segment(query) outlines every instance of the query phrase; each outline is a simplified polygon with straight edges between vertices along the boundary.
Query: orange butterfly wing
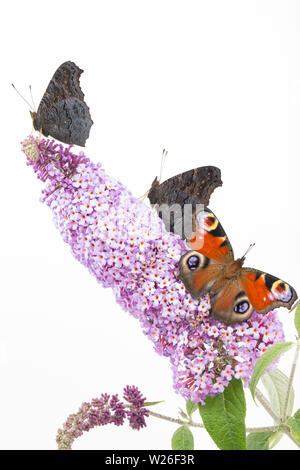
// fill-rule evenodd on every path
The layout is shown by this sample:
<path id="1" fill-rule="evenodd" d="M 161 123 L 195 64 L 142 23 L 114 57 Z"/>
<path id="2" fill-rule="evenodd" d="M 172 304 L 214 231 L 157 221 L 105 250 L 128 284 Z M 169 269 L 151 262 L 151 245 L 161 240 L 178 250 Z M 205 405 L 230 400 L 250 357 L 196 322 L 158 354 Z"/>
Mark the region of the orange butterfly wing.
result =
<path id="1" fill-rule="evenodd" d="M 180 264 L 180 277 L 191 294 L 197 298 L 203 293 L 210 292 L 214 294 L 212 301 L 212 312 L 215 317 L 227 323 L 247 320 L 252 314 L 254 310 L 261 314 L 265 314 L 272 309 L 282 306 L 290 309 L 297 298 L 296 291 L 287 283 L 269 274 L 254 269 L 235 266 L 235 263 L 243 262 L 243 258 L 234 262 L 234 257 L 232 248 L 225 232 L 217 218 L 208 208 L 201 208 L 195 215 L 194 226 L 196 227 L 195 232 L 187 242 L 191 250 L 181 257 Z"/>
<path id="2" fill-rule="evenodd" d="M 226 264 L 233 261 L 234 257 L 232 248 L 225 232 L 219 221 L 210 209 L 206 208 L 198 210 L 195 216 L 195 225 L 196 227 L 194 235 L 187 243 L 191 249 L 204 255 L 217 264 Z"/>
<path id="3" fill-rule="evenodd" d="M 179 277 L 183 282 L 187 290 L 191 293 L 193 297 L 197 298 L 201 295 L 210 291 L 215 280 L 221 273 L 222 269 L 222 265 L 211 264 L 209 259 L 205 256 L 194 251 L 189 251 L 181 257 L 180 264 L 180 272 Z M 197 266 L 194 270 L 190 270 L 188 263 L 190 258 L 197 258 L 198 262 Z"/>
<path id="4" fill-rule="evenodd" d="M 196 298 L 204 293 L 212 291 L 216 279 L 221 277 L 224 266 L 234 260 L 233 251 L 225 232 L 217 218 L 210 209 L 203 207 L 194 214 L 194 222 L 195 232 L 187 242 L 191 250 L 181 257 L 180 262 L 180 278 L 184 283 L 188 291 Z M 189 267 L 189 259 L 198 257 L 197 266 Z"/>
<path id="5" fill-rule="evenodd" d="M 271 275 L 252 268 L 243 268 L 241 274 L 239 281 L 240 286 L 248 297 L 251 304 L 258 313 L 266 313 L 274 308 L 283 306 L 290 309 L 297 298 L 297 294 L 293 287 L 278 278 Z"/>
<path id="6" fill-rule="evenodd" d="M 253 306 L 250 304 L 249 300 L 245 294 L 241 289 L 238 279 L 234 280 L 229 280 L 225 282 L 222 288 L 216 296 L 212 300 L 212 310 L 214 317 L 228 324 L 235 322 L 239 322 L 247 320 L 252 314 L 254 310 Z M 242 310 L 237 309 L 239 305 L 244 306 Z"/>

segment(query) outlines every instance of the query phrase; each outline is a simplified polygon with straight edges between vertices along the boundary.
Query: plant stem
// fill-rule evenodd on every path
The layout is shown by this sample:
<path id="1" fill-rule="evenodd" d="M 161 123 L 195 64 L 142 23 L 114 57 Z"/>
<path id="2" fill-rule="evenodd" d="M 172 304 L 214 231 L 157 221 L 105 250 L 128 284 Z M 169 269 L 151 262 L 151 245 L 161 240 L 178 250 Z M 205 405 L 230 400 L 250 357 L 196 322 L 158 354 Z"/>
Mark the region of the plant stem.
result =
<path id="1" fill-rule="evenodd" d="M 261 391 L 257 388 L 256 387 L 255 396 L 257 399 L 266 410 L 269 413 L 276 423 L 280 424 L 281 423 L 281 419 L 280 416 L 275 413 L 267 399 L 266 399 Z"/>
<path id="2" fill-rule="evenodd" d="M 279 426 L 273 425 L 275 426 L 255 427 L 247 427 L 246 430 L 248 432 L 274 432 L 278 431 Z"/>
<path id="3" fill-rule="evenodd" d="M 288 405 L 290 395 L 292 388 L 293 381 L 298 360 L 300 347 L 300 342 L 298 337 L 297 339 L 296 348 L 289 378 L 287 391 L 285 399 L 283 412 L 282 417 L 282 422 L 284 423 L 286 422 Z"/>
<path id="4" fill-rule="evenodd" d="M 264 396 L 257 388 L 255 394 L 255 395 L 258 400 L 274 420 L 276 423 L 281 424 L 280 429 L 283 432 L 293 441 L 298 448 L 300 448 L 300 447 L 299 443 L 295 440 L 290 431 L 290 428 L 286 424 L 282 422 L 281 418 L 275 413 L 267 399 Z"/>
<path id="5" fill-rule="evenodd" d="M 201 423 L 196 423 L 193 421 L 185 421 L 183 420 L 170 417 L 154 412 L 150 410 L 149 409 L 149 414 L 154 417 L 168 421 L 174 423 L 181 425 L 186 425 L 194 427 L 202 428 L 205 426 Z"/>
<path id="6" fill-rule="evenodd" d="M 296 441 L 291 433 L 290 429 L 288 425 L 283 424 L 280 428 L 280 430 L 286 434 L 295 444 L 299 449 L 300 447 L 300 446 L 298 442 Z"/>
<path id="7" fill-rule="evenodd" d="M 197 423 L 191 420 L 192 421 L 186 421 L 179 419 L 177 419 L 160 414 L 149 410 L 149 414 L 154 417 L 168 421 L 174 423 L 181 425 L 188 425 L 188 426 L 200 428 L 204 428 L 204 425 L 201 423 Z M 278 430 L 278 426 L 270 426 L 266 427 L 251 427 L 247 428 L 247 432 L 271 432 L 276 431 Z"/>

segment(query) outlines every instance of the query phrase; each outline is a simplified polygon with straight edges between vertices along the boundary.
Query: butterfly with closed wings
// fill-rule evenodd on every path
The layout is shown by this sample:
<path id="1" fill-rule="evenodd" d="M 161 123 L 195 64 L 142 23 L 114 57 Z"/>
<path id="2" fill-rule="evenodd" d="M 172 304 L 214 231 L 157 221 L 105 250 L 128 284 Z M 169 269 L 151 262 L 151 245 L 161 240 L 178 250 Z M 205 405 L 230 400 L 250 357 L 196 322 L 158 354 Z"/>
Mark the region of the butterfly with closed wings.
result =
<path id="1" fill-rule="evenodd" d="M 80 87 L 79 81 L 82 71 L 74 62 L 68 61 L 59 66 L 49 83 L 47 88 L 36 111 L 30 111 L 34 129 L 40 132 L 46 137 L 50 136 L 64 143 L 74 145 L 85 146 L 85 142 L 89 136 L 90 129 L 93 123 L 88 107 L 84 99 L 84 95 Z M 14 85 L 12 85 L 20 96 L 32 107 L 22 95 L 16 89 Z"/>
<path id="2" fill-rule="evenodd" d="M 185 226 L 187 221 L 185 218 L 185 209 L 189 206 L 193 215 L 199 205 L 208 205 L 211 195 L 216 188 L 222 186 L 221 173 L 220 169 L 214 166 L 203 166 L 182 173 L 172 177 L 161 183 L 155 178 L 148 193 L 148 197 L 152 205 L 154 205 L 158 214 L 162 219 L 168 231 L 178 233 L 183 239 L 190 230 Z M 164 211 L 162 206 L 168 206 L 169 210 Z"/>
<path id="3" fill-rule="evenodd" d="M 244 268 L 245 255 L 235 261 L 232 248 L 224 230 L 219 221 L 210 209 L 204 207 L 194 214 L 196 228 L 194 236 L 186 242 L 191 249 L 180 258 L 180 272 L 179 276 L 188 291 L 196 298 L 205 293 L 213 294 L 212 299 L 212 314 L 218 319 L 228 324 L 247 320 L 255 310 L 258 314 L 265 314 L 274 308 L 283 306 L 290 309 L 297 298 L 297 293 L 293 287 L 276 277 L 256 269 Z"/>

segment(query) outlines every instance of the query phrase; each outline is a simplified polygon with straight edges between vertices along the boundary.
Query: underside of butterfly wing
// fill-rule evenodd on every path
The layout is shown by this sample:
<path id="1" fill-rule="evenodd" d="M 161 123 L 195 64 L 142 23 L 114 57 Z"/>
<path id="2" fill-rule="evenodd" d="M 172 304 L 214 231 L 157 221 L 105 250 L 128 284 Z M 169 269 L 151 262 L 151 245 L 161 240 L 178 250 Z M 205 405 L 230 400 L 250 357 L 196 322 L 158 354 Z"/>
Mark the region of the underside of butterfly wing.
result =
<path id="1" fill-rule="evenodd" d="M 33 124 L 35 129 L 42 132 L 45 137 L 49 135 L 62 142 L 69 144 L 74 144 L 84 146 L 86 141 L 89 136 L 90 129 L 93 123 L 88 107 L 84 100 L 84 95 L 80 87 L 79 79 L 82 71 L 77 65 L 70 61 L 61 65 L 56 71 L 49 84 L 39 105 L 37 113 L 31 113 L 33 120 Z"/>
<path id="2" fill-rule="evenodd" d="M 190 170 L 169 179 L 160 184 L 156 178 L 153 182 L 148 197 L 152 205 L 155 205 L 159 216 L 161 217 L 168 231 L 179 234 L 183 239 L 188 238 L 188 235 L 191 231 L 192 217 L 200 206 L 202 207 L 207 205 L 210 199 L 211 194 L 217 187 L 222 186 L 221 173 L 218 167 L 210 166 L 206 166 Z"/>
<path id="3" fill-rule="evenodd" d="M 160 204 L 164 203 L 168 204 L 172 204 L 176 203 L 182 205 L 193 201 L 207 206 L 212 193 L 217 187 L 222 186 L 221 173 L 219 168 L 212 166 L 204 166 L 187 171 L 168 179 L 161 184 L 155 179 L 149 192 L 148 196 L 151 204 Z"/>

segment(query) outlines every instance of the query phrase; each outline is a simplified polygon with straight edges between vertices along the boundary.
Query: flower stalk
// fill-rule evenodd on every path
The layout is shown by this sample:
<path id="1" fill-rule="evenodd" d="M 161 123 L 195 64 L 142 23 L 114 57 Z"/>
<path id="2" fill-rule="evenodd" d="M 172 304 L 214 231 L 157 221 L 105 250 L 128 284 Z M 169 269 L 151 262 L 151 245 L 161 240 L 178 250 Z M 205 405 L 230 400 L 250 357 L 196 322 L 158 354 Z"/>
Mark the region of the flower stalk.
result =
<path id="1" fill-rule="evenodd" d="M 287 418 L 287 413 L 289 400 L 295 374 L 296 368 L 297 363 L 299 358 L 300 343 L 300 339 L 298 336 L 296 339 L 296 347 L 292 365 L 290 374 L 288 384 L 287 392 L 284 404 L 284 406 L 282 418 L 282 422 L 285 423 Z"/>
<path id="2" fill-rule="evenodd" d="M 299 443 L 295 440 L 291 433 L 290 428 L 286 423 L 286 418 L 284 422 L 283 419 L 279 416 L 277 414 L 272 408 L 271 405 L 261 392 L 257 389 L 256 390 L 255 395 L 258 400 L 265 409 L 278 425 L 276 430 L 279 430 L 286 434 L 294 443 L 299 449 L 300 447 Z M 290 392 L 287 392 L 287 396 L 288 394 Z"/>

